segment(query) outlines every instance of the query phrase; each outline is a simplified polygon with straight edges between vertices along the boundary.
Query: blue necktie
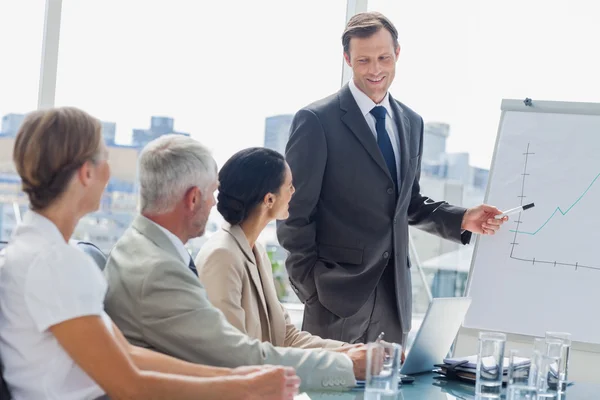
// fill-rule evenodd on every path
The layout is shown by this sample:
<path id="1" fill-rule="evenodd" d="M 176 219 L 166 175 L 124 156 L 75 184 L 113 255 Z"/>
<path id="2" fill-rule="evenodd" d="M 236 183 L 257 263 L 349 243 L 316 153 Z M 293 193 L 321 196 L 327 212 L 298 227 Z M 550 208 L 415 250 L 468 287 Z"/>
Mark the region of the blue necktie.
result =
<path id="1" fill-rule="evenodd" d="M 190 257 L 189 268 L 197 277 L 198 275 L 198 273 L 194 262 L 192 258 Z"/>
<path id="2" fill-rule="evenodd" d="M 386 110 L 384 106 L 376 106 L 369 112 L 375 117 L 376 121 L 377 142 L 385 161 L 394 183 L 396 194 L 398 194 L 397 172 L 396 161 L 391 141 L 385 126 Z"/>

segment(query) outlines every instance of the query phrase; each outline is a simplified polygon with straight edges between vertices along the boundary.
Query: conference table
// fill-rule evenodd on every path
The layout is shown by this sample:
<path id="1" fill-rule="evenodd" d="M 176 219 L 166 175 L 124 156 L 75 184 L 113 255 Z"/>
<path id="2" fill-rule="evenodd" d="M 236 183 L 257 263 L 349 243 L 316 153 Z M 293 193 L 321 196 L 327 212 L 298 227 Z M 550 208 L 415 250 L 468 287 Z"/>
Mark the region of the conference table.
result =
<path id="1" fill-rule="evenodd" d="M 398 395 L 392 397 L 388 396 L 379 398 L 375 397 L 366 397 L 364 391 L 327 392 L 306 391 L 312 400 L 405 400 L 468 400 L 475 399 L 474 389 L 474 385 L 470 384 L 453 381 L 448 381 L 441 379 L 434 379 L 435 374 L 431 373 L 415 375 L 415 382 L 411 384 L 403 385 Z M 594 384 L 577 383 L 568 387 L 566 394 L 561 397 L 565 400 L 582 400 L 592 399 L 596 400 L 600 399 L 600 385 Z"/>

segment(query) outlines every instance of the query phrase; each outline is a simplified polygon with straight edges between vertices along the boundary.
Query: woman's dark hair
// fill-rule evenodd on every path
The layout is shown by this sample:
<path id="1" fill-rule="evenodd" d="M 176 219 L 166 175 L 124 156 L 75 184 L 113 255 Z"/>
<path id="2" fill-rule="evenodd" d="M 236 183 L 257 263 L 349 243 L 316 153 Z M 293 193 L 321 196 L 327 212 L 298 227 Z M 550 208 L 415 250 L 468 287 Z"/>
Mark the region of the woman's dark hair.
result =
<path id="1" fill-rule="evenodd" d="M 248 148 L 233 155 L 224 165 L 219 172 L 219 188 L 217 209 L 227 222 L 233 225 L 243 222 L 254 208 L 261 203 L 268 193 L 278 193 L 285 178 L 286 165 L 284 157 L 278 152 L 265 148 Z"/>

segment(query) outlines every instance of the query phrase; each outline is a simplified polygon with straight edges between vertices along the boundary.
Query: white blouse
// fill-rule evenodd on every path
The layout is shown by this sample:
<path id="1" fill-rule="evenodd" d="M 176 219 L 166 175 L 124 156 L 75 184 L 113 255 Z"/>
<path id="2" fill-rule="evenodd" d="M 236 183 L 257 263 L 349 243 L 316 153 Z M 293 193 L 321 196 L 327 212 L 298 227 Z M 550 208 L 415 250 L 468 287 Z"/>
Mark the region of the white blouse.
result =
<path id="1" fill-rule="evenodd" d="M 92 259 L 80 250 L 66 243 L 58 229 L 51 221 L 30 210 L 17 228 L 5 250 L 4 260 L 0 259 L 0 358 L 4 367 L 4 377 L 14 399 L 61 399 L 70 400 L 93 399 L 103 396 L 104 392 L 71 358 L 64 350 L 48 328 L 62 322 L 83 316 L 97 315 L 101 317 L 108 329 L 112 333 L 112 322 L 104 311 L 103 303 L 107 288 L 107 284 L 101 272 Z"/>

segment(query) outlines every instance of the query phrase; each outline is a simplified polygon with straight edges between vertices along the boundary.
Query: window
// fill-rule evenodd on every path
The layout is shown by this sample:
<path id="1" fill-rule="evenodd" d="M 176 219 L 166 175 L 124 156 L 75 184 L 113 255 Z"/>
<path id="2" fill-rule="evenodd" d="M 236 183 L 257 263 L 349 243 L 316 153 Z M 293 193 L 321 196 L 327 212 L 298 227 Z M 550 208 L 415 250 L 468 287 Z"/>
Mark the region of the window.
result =
<path id="1" fill-rule="evenodd" d="M 45 0 L 32 0 L 27 2 L 9 1 L 0 2 L 0 58 L 0 93 L 0 117 L 12 114 L 21 114 L 35 109 L 37 104 L 38 86 L 42 48 L 44 12 Z"/>
<path id="2" fill-rule="evenodd" d="M 505 98 L 595 102 L 600 101 L 600 82 L 596 77 L 600 62 L 594 51 L 600 28 L 593 17 L 597 14 L 596 4 L 588 1 L 550 2 L 541 0 L 489 2 L 462 0 L 449 2 L 444 0 L 418 1 L 370 0 L 368 6 L 370 11 L 380 11 L 390 18 L 398 29 L 401 52 L 395 81 L 391 89 L 392 94 L 422 115 L 428 126 L 425 133 L 422 188 L 424 193 L 434 198 L 443 198 L 468 207 L 482 202 L 499 122 L 501 100 Z M 463 294 L 474 246 L 458 246 L 414 230 L 410 230 L 433 296 L 453 296 Z M 413 276 L 414 293 L 414 315 L 425 312 L 428 301 L 419 276 Z"/>
<path id="3" fill-rule="evenodd" d="M 103 208 L 94 218 L 109 221 L 104 224 L 82 223 L 75 234 L 93 241 L 105 250 L 111 247 L 134 215 L 136 202 L 135 163 L 138 149 L 153 138 L 173 131 L 190 135 L 211 148 L 219 166 L 241 148 L 264 145 L 266 133 L 287 136 L 292 114 L 305 105 L 339 90 L 342 67 L 341 35 L 345 24 L 346 0 L 322 1 L 224 1 L 207 4 L 185 0 L 155 2 L 139 1 L 97 0 L 93 1 L 63 0 L 56 99 L 56 105 L 77 105 L 104 121 L 104 136 L 110 145 L 113 180 L 109 186 Z M 269 248 L 278 245 L 273 225 L 268 227 L 262 238 Z M 213 210 L 207 236 L 220 226 L 219 214 Z M 276 275 L 284 270 L 279 262 L 284 252 L 272 251 Z M 190 242 L 192 253 L 198 250 L 204 239 Z M 279 146 L 281 141 L 273 140 L 274 145 Z M 110 239 L 100 244 L 102 237 Z"/>
<path id="4" fill-rule="evenodd" d="M 0 71 L 0 240 L 8 240 L 16 224 L 17 213 L 28 203 L 21 192 L 20 179 L 16 173 L 12 159 L 12 151 L 14 144 L 14 138 L 26 113 L 36 108 L 42 49 L 44 10 L 45 0 L 32 0 L 27 2 L 9 1 L 0 1 Z"/>

